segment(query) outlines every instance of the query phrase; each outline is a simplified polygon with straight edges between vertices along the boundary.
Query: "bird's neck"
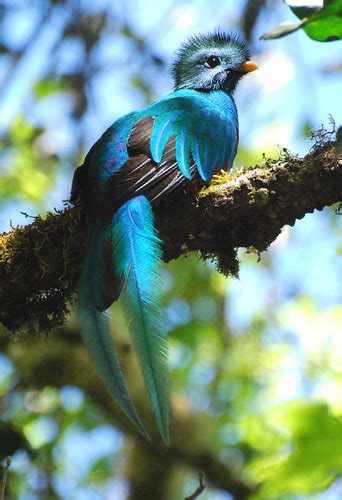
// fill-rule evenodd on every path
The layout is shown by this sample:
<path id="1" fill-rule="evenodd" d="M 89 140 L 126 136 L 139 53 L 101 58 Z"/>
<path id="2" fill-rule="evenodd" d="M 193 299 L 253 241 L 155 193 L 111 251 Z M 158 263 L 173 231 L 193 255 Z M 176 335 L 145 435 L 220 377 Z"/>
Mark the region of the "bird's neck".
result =
<path id="1" fill-rule="evenodd" d="M 213 91 L 207 92 L 206 95 L 210 101 L 219 106 L 223 105 L 227 102 L 234 102 L 234 100 L 231 92 L 224 90 L 215 90 Z"/>
<path id="2" fill-rule="evenodd" d="M 224 114 L 235 115 L 237 116 L 237 110 L 234 99 L 231 93 L 227 91 L 223 90 L 216 90 L 204 94 L 207 99 L 215 106 L 221 109 Z M 198 92 L 201 93 L 203 92 Z"/>
<path id="3" fill-rule="evenodd" d="M 222 89 L 218 90 L 205 91 L 192 89 L 177 89 L 166 97 L 167 99 L 179 96 L 189 97 L 193 96 L 202 97 L 210 101 L 215 105 L 221 108 L 231 107 L 233 105 L 235 108 L 235 103 L 231 92 Z"/>
<path id="4" fill-rule="evenodd" d="M 164 100 L 167 100 L 179 97 L 195 98 L 199 106 L 201 105 L 200 100 L 203 99 L 207 102 L 202 104 L 206 105 L 208 101 L 216 108 L 218 108 L 220 112 L 226 116 L 230 116 L 236 123 L 238 127 L 238 118 L 237 109 L 232 95 L 230 92 L 223 90 L 217 90 L 209 92 L 204 92 L 196 90 L 190 89 L 176 89 L 176 90 L 164 98 Z"/>

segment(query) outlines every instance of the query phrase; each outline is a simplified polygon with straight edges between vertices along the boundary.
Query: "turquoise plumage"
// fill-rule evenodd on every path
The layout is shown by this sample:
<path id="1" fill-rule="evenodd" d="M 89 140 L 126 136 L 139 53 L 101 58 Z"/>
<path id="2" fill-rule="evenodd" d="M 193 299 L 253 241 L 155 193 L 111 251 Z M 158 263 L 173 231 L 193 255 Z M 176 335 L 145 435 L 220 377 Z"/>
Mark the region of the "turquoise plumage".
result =
<path id="1" fill-rule="evenodd" d="M 123 301 L 135 350 L 164 442 L 169 443 L 168 379 L 167 370 L 167 341 L 164 327 L 165 323 L 161 304 L 162 284 L 159 263 L 162 255 L 161 242 L 154 226 L 153 206 L 175 189 L 185 188 L 194 182 L 198 185 L 209 182 L 216 170 L 231 168 L 238 146 L 238 116 L 232 93 L 242 75 L 257 68 L 248 58 L 248 50 L 237 37 L 216 33 L 193 38 L 181 48 L 174 69 L 176 88 L 171 94 L 142 110 L 128 114 L 115 122 L 89 151 L 83 166 L 75 171 L 71 201 L 80 200 L 85 212 L 87 227 L 87 249 L 80 282 L 79 303 L 79 316 L 83 339 L 110 393 L 142 434 L 148 436 L 129 395 L 112 340 L 106 310 L 123 292 Z"/>
<path id="2" fill-rule="evenodd" d="M 81 277 L 79 297 L 79 313 L 80 323 L 83 339 L 86 346 L 91 353 L 94 361 L 100 374 L 106 382 L 108 390 L 119 404 L 123 410 L 145 437 L 149 438 L 131 400 L 116 354 L 111 337 L 108 314 L 99 309 L 99 304 L 101 300 L 100 294 L 100 279 L 101 275 L 98 271 L 98 263 L 101 262 L 101 255 L 103 235 L 96 227 L 93 234 L 88 241 L 87 251 Z"/>
<path id="3" fill-rule="evenodd" d="M 160 272 L 161 242 L 156 233 L 153 222 L 153 215 L 150 203 L 144 196 L 138 196 L 128 202 L 116 212 L 112 225 L 113 261 L 118 263 L 115 269 L 117 276 L 124 275 L 126 287 L 123 303 L 126 311 L 127 317 L 131 319 L 129 327 L 133 342 L 143 374 L 144 380 L 149 392 L 161 434 L 165 442 L 168 442 L 168 429 L 167 352 L 167 345 L 164 327 L 164 319 L 161 307 L 160 300 L 162 293 L 162 281 Z"/>

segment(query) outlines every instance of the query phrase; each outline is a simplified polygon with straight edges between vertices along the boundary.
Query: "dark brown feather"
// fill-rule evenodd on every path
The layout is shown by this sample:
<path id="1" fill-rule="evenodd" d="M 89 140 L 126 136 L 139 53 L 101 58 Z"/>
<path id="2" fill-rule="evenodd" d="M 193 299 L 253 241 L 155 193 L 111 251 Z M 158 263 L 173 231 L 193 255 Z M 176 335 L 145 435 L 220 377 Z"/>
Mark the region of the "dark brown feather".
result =
<path id="1" fill-rule="evenodd" d="M 133 157 L 136 155 L 142 154 L 149 155 L 150 151 L 150 140 L 152 132 L 153 124 L 153 117 L 146 117 L 138 120 L 134 125 L 132 129 L 127 143 L 128 153 L 129 157 Z"/>

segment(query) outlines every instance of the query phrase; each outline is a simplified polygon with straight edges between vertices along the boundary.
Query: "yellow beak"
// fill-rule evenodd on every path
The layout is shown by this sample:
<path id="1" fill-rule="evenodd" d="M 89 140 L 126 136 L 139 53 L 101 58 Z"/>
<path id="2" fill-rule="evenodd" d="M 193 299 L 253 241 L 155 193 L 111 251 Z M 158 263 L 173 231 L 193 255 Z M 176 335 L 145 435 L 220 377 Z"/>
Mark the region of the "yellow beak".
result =
<path id="1" fill-rule="evenodd" d="M 257 64 L 251 61 L 246 61 L 236 68 L 237 70 L 242 72 L 247 73 L 254 71 L 259 68 L 258 67 Z"/>

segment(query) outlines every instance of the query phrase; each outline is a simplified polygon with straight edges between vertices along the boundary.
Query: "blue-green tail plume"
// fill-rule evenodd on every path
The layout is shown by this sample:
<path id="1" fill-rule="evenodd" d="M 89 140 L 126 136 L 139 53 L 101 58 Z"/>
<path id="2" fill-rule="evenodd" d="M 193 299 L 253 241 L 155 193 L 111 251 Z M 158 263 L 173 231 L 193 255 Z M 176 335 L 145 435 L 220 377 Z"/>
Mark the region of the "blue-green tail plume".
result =
<path id="1" fill-rule="evenodd" d="M 100 309 L 103 302 L 101 290 L 101 283 L 103 283 L 103 260 L 104 230 L 96 227 L 88 239 L 87 250 L 80 283 L 79 302 L 79 318 L 83 340 L 91 356 L 109 391 L 122 409 L 145 437 L 150 439 L 136 411 L 128 391 L 121 369 L 110 332 L 108 315 Z"/>
<path id="2" fill-rule="evenodd" d="M 151 205 L 143 195 L 129 201 L 118 210 L 113 218 L 112 233 L 113 260 L 117 277 L 124 275 L 126 283 L 123 303 L 130 321 L 129 326 L 130 331 L 146 385 L 157 417 L 158 424 L 163 440 L 167 444 L 169 440 L 168 380 L 167 369 L 167 347 L 164 322 L 160 301 L 162 294 L 162 282 L 160 272 L 161 242 L 156 233 L 154 226 Z"/>

